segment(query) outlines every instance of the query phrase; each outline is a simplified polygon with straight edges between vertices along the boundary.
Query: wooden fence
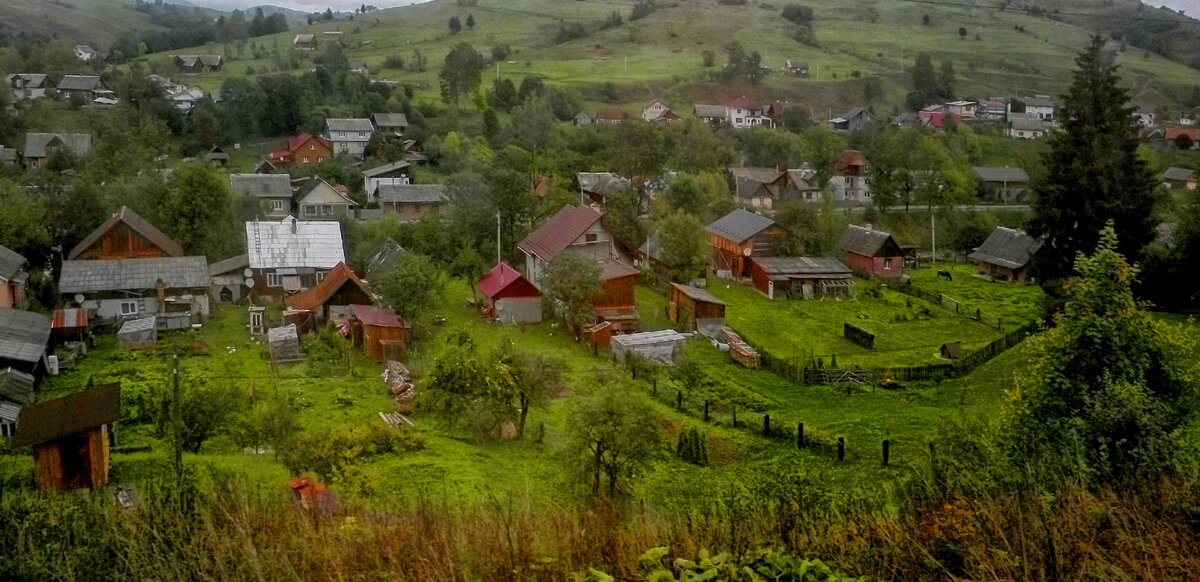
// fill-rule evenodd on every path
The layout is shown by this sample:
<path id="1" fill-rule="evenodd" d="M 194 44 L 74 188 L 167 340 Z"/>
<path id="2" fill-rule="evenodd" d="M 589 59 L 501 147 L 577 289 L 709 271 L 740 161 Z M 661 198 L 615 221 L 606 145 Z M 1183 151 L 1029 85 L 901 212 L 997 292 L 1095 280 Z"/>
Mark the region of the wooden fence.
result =
<path id="1" fill-rule="evenodd" d="M 889 288 L 904 294 L 924 300 L 956 313 L 968 316 L 990 327 L 1003 331 L 1005 323 L 1001 318 L 985 313 L 981 309 L 968 306 L 960 301 L 943 294 L 919 288 L 909 283 Z"/>

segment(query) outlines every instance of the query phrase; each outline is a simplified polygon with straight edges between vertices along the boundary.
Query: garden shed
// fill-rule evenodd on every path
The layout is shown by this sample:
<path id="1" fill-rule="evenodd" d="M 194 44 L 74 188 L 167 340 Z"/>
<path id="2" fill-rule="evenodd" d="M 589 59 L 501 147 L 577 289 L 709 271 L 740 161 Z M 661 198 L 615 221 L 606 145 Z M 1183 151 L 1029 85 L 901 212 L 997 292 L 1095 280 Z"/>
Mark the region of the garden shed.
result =
<path id="1" fill-rule="evenodd" d="M 53 311 L 51 318 L 52 322 L 51 327 L 52 337 L 57 341 L 84 341 L 90 331 L 90 325 L 87 310 L 82 308 L 68 308 Z"/>
<path id="2" fill-rule="evenodd" d="M 127 321 L 123 324 L 118 333 L 118 338 L 121 348 L 151 347 L 156 343 L 158 338 L 157 317 L 151 316 Z"/>
<path id="3" fill-rule="evenodd" d="M 676 283 L 671 283 L 669 292 L 668 317 L 671 322 L 688 330 L 711 329 L 713 334 L 724 325 L 726 304 L 721 300 L 704 289 Z"/>
<path id="4" fill-rule="evenodd" d="M 668 365 L 673 364 L 676 356 L 683 348 L 683 342 L 689 337 L 672 330 L 655 331 L 611 336 L 610 345 L 614 356 L 619 362 L 624 362 L 629 354 L 637 354 L 649 360 Z"/>
<path id="5" fill-rule="evenodd" d="M 903 274 L 904 252 L 890 233 L 874 229 L 870 224 L 864 226 L 848 225 L 839 238 L 838 246 L 843 252 L 843 258 L 848 265 L 856 271 L 864 275 L 888 279 L 900 278 Z"/>
<path id="6" fill-rule="evenodd" d="M 351 337 L 354 345 L 361 346 L 366 354 L 375 362 L 381 362 L 389 360 L 397 360 L 402 356 L 409 336 L 408 331 L 410 326 L 389 309 L 366 305 L 351 304 L 349 307 L 351 315 Z"/>
<path id="7" fill-rule="evenodd" d="M 1041 246 L 1041 242 L 1033 238 L 1021 230 L 997 226 L 980 247 L 967 257 L 978 264 L 979 273 L 993 280 L 1010 281 L 1025 283 L 1028 279 L 1028 265 Z"/>
<path id="8" fill-rule="evenodd" d="M 956 341 L 956 342 L 945 343 L 940 348 L 939 353 L 942 358 L 947 359 L 959 359 L 962 352 L 962 347 L 961 342 Z"/>
<path id="9" fill-rule="evenodd" d="M 120 416 L 120 384 L 112 384 L 87 389 L 59 398 L 27 406 L 21 412 L 18 423 L 18 429 L 11 445 L 15 449 L 33 446 L 36 485 L 40 490 L 71 490 L 83 488 L 96 489 L 108 483 L 109 459 L 109 441 L 106 426 L 116 422 Z"/>
<path id="10" fill-rule="evenodd" d="M 271 362 L 292 362 L 302 360 L 303 356 L 301 352 L 299 336 L 297 329 L 294 324 L 268 329 L 267 337 Z"/>
<path id="11" fill-rule="evenodd" d="M 837 259 L 829 257 L 754 257 L 752 261 L 752 279 L 754 287 L 770 299 L 787 298 L 810 299 L 824 297 L 849 297 L 854 295 L 854 283 L 850 268 Z"/>
<path id="12" fill-rule="evenodd" d="M 500 262 L 476 283 L 476 287 L 484 296 L 484 303 L 480 310 L 484 316 L 505 323 L 540 323 L 542 319 L 542 308 L 541 293 L 535 285 L 506 263 Z"/>
<path id="13" fill-rule="evenodd" d="M 346 306 L 353 304 L 369 304 L 372 300 L 371 296 L 360 278 L 343 262 L 339 262 L 314 286 L 302 292 L 286 298 L 286 305 L 292 310 L 311 311 L 318 320 L 324 321 L 343 315 L 347 312 Z"/>

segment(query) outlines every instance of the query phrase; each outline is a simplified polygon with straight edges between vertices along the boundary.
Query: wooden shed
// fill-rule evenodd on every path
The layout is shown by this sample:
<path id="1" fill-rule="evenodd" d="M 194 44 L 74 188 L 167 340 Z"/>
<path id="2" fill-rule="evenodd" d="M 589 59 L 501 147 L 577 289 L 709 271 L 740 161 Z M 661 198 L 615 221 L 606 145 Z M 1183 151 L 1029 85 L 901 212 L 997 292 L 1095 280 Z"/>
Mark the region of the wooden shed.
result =
<path id="1" fill-rule="evenodd" d="M 981 246 L 967 257 L 978 264 L 979 273 L 993 280 L 1010 281 L 1025 283 L 1030 279 L 1028 272 L 1031 261 L 1041 247 L 1041 242 L 1020 230 L 997 226 Z"/>
<path id="2" fill-rule="evenodd" d="M 874 229 L 871 225 L 861 226 L 849 224 L 840 236 L 838 247 L 842 250 L 845 263 L 855 271 L 865 276 L 892 279 L 901 277 L 903 273 L 904 252 L 890 233 Z"/>
<path id="3" fill-rule="evenodd" d="M 407 346 L 409 335 L 408 330 L 410 326 L 397 316 L 392 310 L 366 305 L 351 304 L 349 308 L 351 313 L 351 335 L 354 345 L 361 346 L 365 353 L 375 362 L 399 359 L 403 355 L 404 347 Z"/>
<path id="4" fill-rule="evenodd" d="M 157 333 L 158 329 L 156 316 L 142 318 L 126 321 L 121 327 L 118 333 L 119 344 L 123 348 L 131 348 L 150 347 L 154 346 L 158 338 Z"/>
<path id="5" fill-rule="evenodd" d="M 372 299 L 363 282 L 344 262 L 338 262 L 315 286 L 285 299 L 286 304 L 291 310 L 312 311 L 318 320 L 326 321 L 330 318 L 345 315 L 348 311 L 347 306 L 354 304 L 370 304 Z"/>
<path id="6" fill-rule="evenodd" d="M 940 347 L 939 352 L 940 356 L 945 359 L 957 359 L 961 356 L 962 348 L 961 342 L 956 341 L 956 342 L 945 343 Z"/>
<path id="7" fill-rule="evenodd" d="M 702 324 L 706 327 L 711 325 L 718 329 L 724 325 L 726 306 L 724 302 L 707 291 L 693 286 L 671 283 L 669 292 L 668 317 L 671 322 L 690 331 L 698 329 Z"/>
<path id="8" fill-rule="evenodd" d="M 707 226 L 709 244 L 712 248 L 712 269 L 721 277 L 739 280 L 750 275 L 750 257 L 774 256 L 777 247 L 786 234 L 785 230 L 769 218 L 740 209 L 736 209 Z"/>
<path id="9" fill-rule="evenodd" d="M 12 444 L 13 448 L 33 447 L 36 485 L 40 490 L 67 490 L 102 487 L 108 482 L 109 460 L 109 441 L 106 427 L 120 419 L 120 384 L 113 384 L 88 389 L 59 398 L 27 406 L 21 412 Z"/>
<path id="10" fill-rule="evenodd" d="M 770 299 L 790 298 L 801 299 L 809 299 L 827 297 L 849 297 L 854 295 L 854 282 L 850 268 L 833 257 L 757 257 L 752 260 L 752 278 L 754 287 Z"/>
<path id="11" fill-rule="evenodd" d="M 481 313 L 486 317 L 505 323 L 540 323 L 542 319 L 542 308 L 541 293 L 535 285 L 506 263 L 500 262 L 474 285 L 484 296 L 484 303 L 481 307 Z"/>
<path id="12" fill-rule="evenodd" d="M 636 306 L 635 290 L 636 280 L 639 270 L 615 260 L 600 263 L 602 285 L 601 292 L 592 300 L 598 320 L 612 322 L 615 332 L 629 332 L 638 329 L 639 316 Z"/>

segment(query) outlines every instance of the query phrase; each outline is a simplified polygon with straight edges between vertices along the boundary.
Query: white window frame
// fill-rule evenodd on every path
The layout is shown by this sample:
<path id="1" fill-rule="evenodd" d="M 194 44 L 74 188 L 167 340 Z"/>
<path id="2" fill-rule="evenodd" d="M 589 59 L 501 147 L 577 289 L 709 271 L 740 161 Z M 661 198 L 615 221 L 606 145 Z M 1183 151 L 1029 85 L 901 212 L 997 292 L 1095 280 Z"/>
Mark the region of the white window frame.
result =
<path id="1" fill-rule="evenodd" d="M 323 216 L 332 215 L 333 211 L 331 205 L 321 205 L 319 208 L 319 214 Z"/>
<path id="2" fill-rule="evenodd" d="M 282 287 L 282 277 L 278 273 L 274 272 L 268 272 L 266 275 L 268 287 Z"/>
<path id="3" fill-rule="evenodd" d="M 132 315 L 136 315 L 139 313 L 137 301 L 121 301 L 120 304 L 121 315 L 124 316 Z"/>
<path id="4" fill-rule="evenodd" d="M 284 201 L 276 199 L 277 200 L 272 200 L 272 209 L 275 211 L 280 211 L 284 210 Z"/>
<path id="5" fill-rule="evenodd" d="M 309 157 L 305 156 L 302 159 L 302 164 L 306 164 L 305 165 L 309 164 Z"/>
<path id="6" fill-rule="evenodd" d="M 884 258 L 883 263 L 883 269 L 886 270 L 892 270 L 892 266 L 893 260 L 892 258 Z"/>
<path id="7" fill-rule="evenodd" d="M 315 274 L 315 280 L 318 284 L 319 283 L 326 277 L 327 273 L 322 271 L 317 271 Z"/>

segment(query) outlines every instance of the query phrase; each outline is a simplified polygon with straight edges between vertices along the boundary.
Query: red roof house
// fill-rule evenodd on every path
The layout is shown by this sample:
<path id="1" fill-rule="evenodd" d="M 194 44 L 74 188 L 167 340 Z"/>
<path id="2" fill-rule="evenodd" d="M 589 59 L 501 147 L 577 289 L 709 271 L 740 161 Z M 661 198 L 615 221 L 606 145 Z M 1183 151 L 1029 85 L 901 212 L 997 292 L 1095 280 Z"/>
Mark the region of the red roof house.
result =
<path id="1" fill-rule="evenodd" d="M 621 259 L 614 243 L 614 237 L 602 224 L 600 212 L 586 206 L 573 207 L 568 205 L 543 223 L 518 244 L 518 248 L 526 255 L 526 274 L 532 282 L 540 288 L 542 276 L 547 265 L 560 254 L 567 252 L 578 254 L 598 262 Z"/>
<path id="2" fill-rule="evenodd" d="M 1191 149 L 1200 149 L 1200 127 L 1166 127 L 1164 133 L 1164 138 L 1170 145 L 1174 146 L 1178 138 L 1185 135 L 1190 138 L 1191 144 Z"/>
<path id="3" fill-rule="evenodd" d="M 286 299 L 287 306 L 293 309 L 316 312 L 318 319 L 328 319 L 331 314 L 346 313 L 345 307 L 354 304 L 370 304 L 372 299 L 363 282 L 345 263 L 339 262 L 313 287 Z"/>
<path id="4" fill-rule="evenodd" d="M 506 263 L 501 262 L 476 283 L 476 287 L 484 296 L 484 304 L 481 308 L 482 315 L 507 323 L 538 323 L 542 320 L 541 293 L 535 285 Z"/>
<path id="5" fill-rule="evenodd" d="M 327 140 L 307 133 L 303 133 L 289 139 L 284 149 L 269 153 L 267 160 L 273 164 L 291 164 L 300 166 L 317 164 L 334 157 L 332 144 Z"/>
<path id="6" fill-rule="evenodd" d="M 348 306 L 351 316 L 351 337 L 354 345 L 359 346 L 375 361 L 397 360 L 403 355 L 408 338 L 409 325 L 396 315 L 392 310 L 368 305 L 352 304 Z"/>

